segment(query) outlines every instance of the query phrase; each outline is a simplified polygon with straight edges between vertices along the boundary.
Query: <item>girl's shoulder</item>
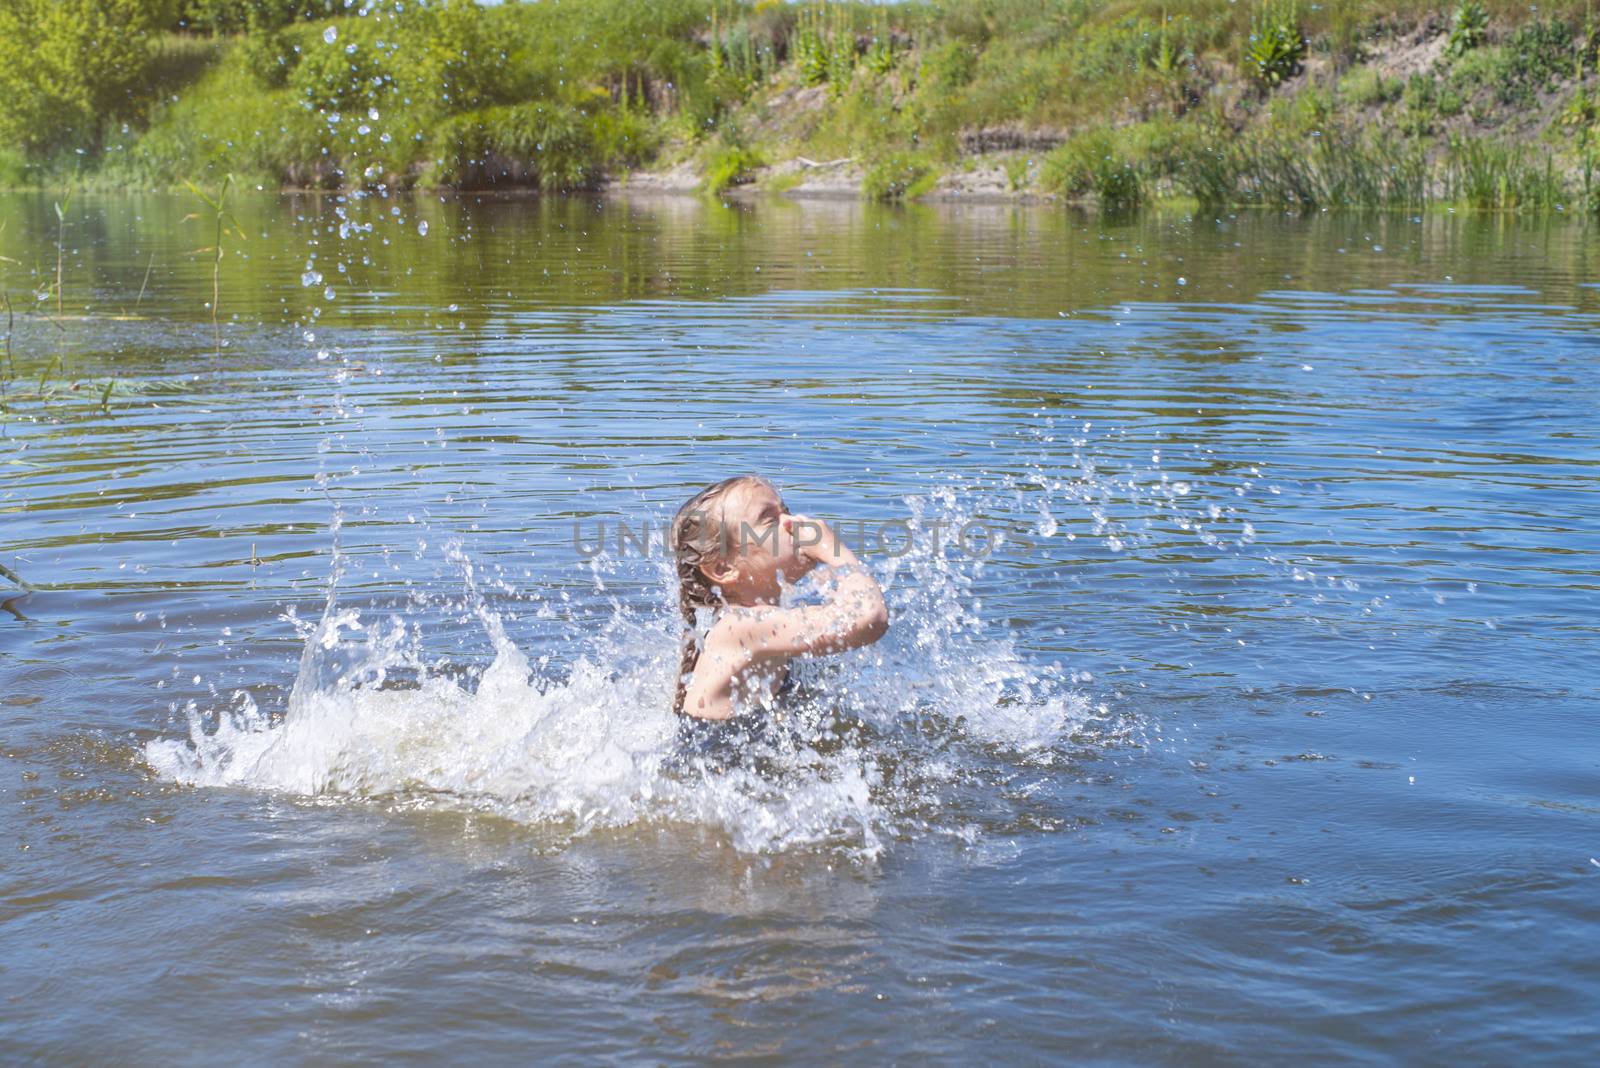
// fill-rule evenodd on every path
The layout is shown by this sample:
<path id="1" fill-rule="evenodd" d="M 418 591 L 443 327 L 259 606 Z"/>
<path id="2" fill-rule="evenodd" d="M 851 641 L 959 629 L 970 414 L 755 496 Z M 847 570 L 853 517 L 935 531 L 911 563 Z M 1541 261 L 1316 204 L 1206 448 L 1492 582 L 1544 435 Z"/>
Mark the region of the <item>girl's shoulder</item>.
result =
<path id="1" fill-rule="evenodd" d="M 706 616 L 706 624 L 703 632 L 707 635 L 718 632 L 724 633 L 744 628 L 770 618 L 772 613 L 782 610 L 772 606 L 764 606 L 720 605 Z"/>
<path id="2" fill-rule="evenodd" d="M 774 623 L 790 615 L 794 610 L 774 605 L 741 606 L 732 605 L 719 607 L 711 617 L 704 631 L 700 632 L 702 642 L 707 645 L 728 643 L 742 645 L 770 630 Z"/>

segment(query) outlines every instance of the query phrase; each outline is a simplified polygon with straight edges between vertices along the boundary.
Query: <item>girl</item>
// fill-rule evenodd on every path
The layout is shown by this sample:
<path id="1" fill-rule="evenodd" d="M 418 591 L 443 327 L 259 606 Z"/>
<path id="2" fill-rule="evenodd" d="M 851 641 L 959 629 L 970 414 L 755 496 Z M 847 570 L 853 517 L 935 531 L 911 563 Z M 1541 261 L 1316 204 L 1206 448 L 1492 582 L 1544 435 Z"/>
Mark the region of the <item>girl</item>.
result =
<path id="1" fill-rule="evenodd" d="M 739 707 L 770 707 L 788 675 L 788 661 L 796 655 L 825 655 L 874 643 L 887 631 L 888 617 L 882 590 L 853 554 L 822 522 L 787 512 L 775 488 L 763 478 L 747 475 L 727 479 L 701 490 L 677 512 L 672 527 L 681 608 L 686 626 L 674 706 L 678 714 L 701 720 L 728 720 Z M 777 607 L 783 585 L 796 582 L 817 566 L 826 569 L 825 603 L 785 609 Z"/>

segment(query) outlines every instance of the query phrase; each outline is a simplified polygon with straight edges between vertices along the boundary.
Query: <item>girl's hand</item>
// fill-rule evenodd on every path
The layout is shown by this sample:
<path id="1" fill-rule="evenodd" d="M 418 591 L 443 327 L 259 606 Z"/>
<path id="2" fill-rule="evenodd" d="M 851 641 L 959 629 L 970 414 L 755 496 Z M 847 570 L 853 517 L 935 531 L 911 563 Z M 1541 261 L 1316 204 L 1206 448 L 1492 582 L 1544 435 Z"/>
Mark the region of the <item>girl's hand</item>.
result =
<path id="1" fill-rule="evenodd" d="M 877 642 L 889 626 L 888 612 L 880 586 L 849 549 L 824 522 L 803 515 L 785 514 L 780 517 L 784 546 L 784 567 L 794 566 L 801 575 L 821 564 L 832 569 L 823 585 L 824 603 L 726 614 L 719 624 L 723 638 L 744 657 L 757 660 L 803 655 L 827 655 Z M 791 582 L 800 575 L 790 575 Z"/>
<path id="2" fill-rule="evenodd" d="M 822 520 L 799 514 L 786 514 L 783 518 L 784 527 L 791 540 L 796 556 L 812 564 L 842 564 L 854 561 L 854 554 Z"/>

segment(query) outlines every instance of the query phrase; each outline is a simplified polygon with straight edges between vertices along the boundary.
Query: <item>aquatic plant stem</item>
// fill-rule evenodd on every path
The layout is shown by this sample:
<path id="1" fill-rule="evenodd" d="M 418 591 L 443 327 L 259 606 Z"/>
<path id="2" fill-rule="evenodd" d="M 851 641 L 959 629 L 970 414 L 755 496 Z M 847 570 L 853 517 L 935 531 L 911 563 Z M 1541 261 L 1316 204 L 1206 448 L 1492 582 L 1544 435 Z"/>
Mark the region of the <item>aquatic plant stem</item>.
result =
<path id="1" fill-rule="evenodd" d="M 156 253 L 152 252 L 147 267 L 135 305 L 135 311 L 137 312 L 142 303 L 142 300 L 146 292 L 149 279 L 153 270 L 153 266 Z"/>
<path id="2" fill-rule="evenodd" d="M 233 174 L 228 174 L 224 178 L 217 195 L 213 198 L 202 191 L 192 181 L 187 183 L 189 189 L 211 209 L 215 226 L 213 246 L 196 250 L 196 252 L 210 252 L 213 258 L 213 300 L 211 304 L 213 327 L 219 326 L 220 284 L 220 273 L 224 250 L 224 239 L 227 235 L 229 224 L 233 226 L 233 232 L 241 241 L 247 238 L 237 220 L 225 206 L 233 181 Z M 185 217 L 185 221 L 200 217 L 192 213 Z"/>
<path id="3" fill-rule="evenodd" d="M 0 292 L 0 302 L 3 302 L 6 315 L 6 327 L 4 341 L 4 351 L 8 368 L 8 381 L 15 379 L 16 373 L 12 343 L 12 338 L 14 327 L 14 311 L 8 292 Z"/>
<path id="4" fill-rule="evenodd" d="M 64 267 L 64 239 L 66 210 L 70 205 L 74 189 L 69 185 L 65 196 L 62 201 L 54 204 L 54 208 L 58 221 L 57 248 L 57 266 L 55 284 L 58 325 L 63 317 L 64 311 L 63 299 Z"/>
<path id="5" fill-rule="evenodd" d="M 3 564 L 0 564 L 0 577 L 3 577 L 26 591 L 32 591 L 36 588 L 24 579 L 12 569 Z"/>

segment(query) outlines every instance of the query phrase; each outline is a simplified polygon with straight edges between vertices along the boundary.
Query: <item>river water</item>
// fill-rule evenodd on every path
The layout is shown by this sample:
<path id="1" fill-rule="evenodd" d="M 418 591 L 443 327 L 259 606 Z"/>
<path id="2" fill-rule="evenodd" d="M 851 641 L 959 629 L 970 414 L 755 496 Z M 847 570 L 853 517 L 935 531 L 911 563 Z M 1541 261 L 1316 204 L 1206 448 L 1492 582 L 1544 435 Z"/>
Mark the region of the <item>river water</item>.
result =
<path id="1" fill-rule="evenodd" d="M 13 305 L 0 458 L 0 561 L 36 588 L 0 585 L 0 1038 L 6 1063 L 362 1063 L 550 1060 L 1117 1063 L 1574 1063 L 1600 1038 L 1593 932 L 1600 917 L 1600 492 L 1600 242 L 1581 223 L 1500 218 L 1149 214 L 1104 220 L 1047 207 L 575 199 L 288 198 L 243 195 L 214 280 L 212 222 L 192 197 L 142 197 L 0 198 L 0 270 Z M 728 764 L 681 759 L 669 706 L 678 622 L 658 525 L 699 486 L 742 470 L 768 475 L 794 510 L 827 517 L 862 546 L 888 593 L 893 626 L 880 646 L 813 666 L 780 734 Z"/>

